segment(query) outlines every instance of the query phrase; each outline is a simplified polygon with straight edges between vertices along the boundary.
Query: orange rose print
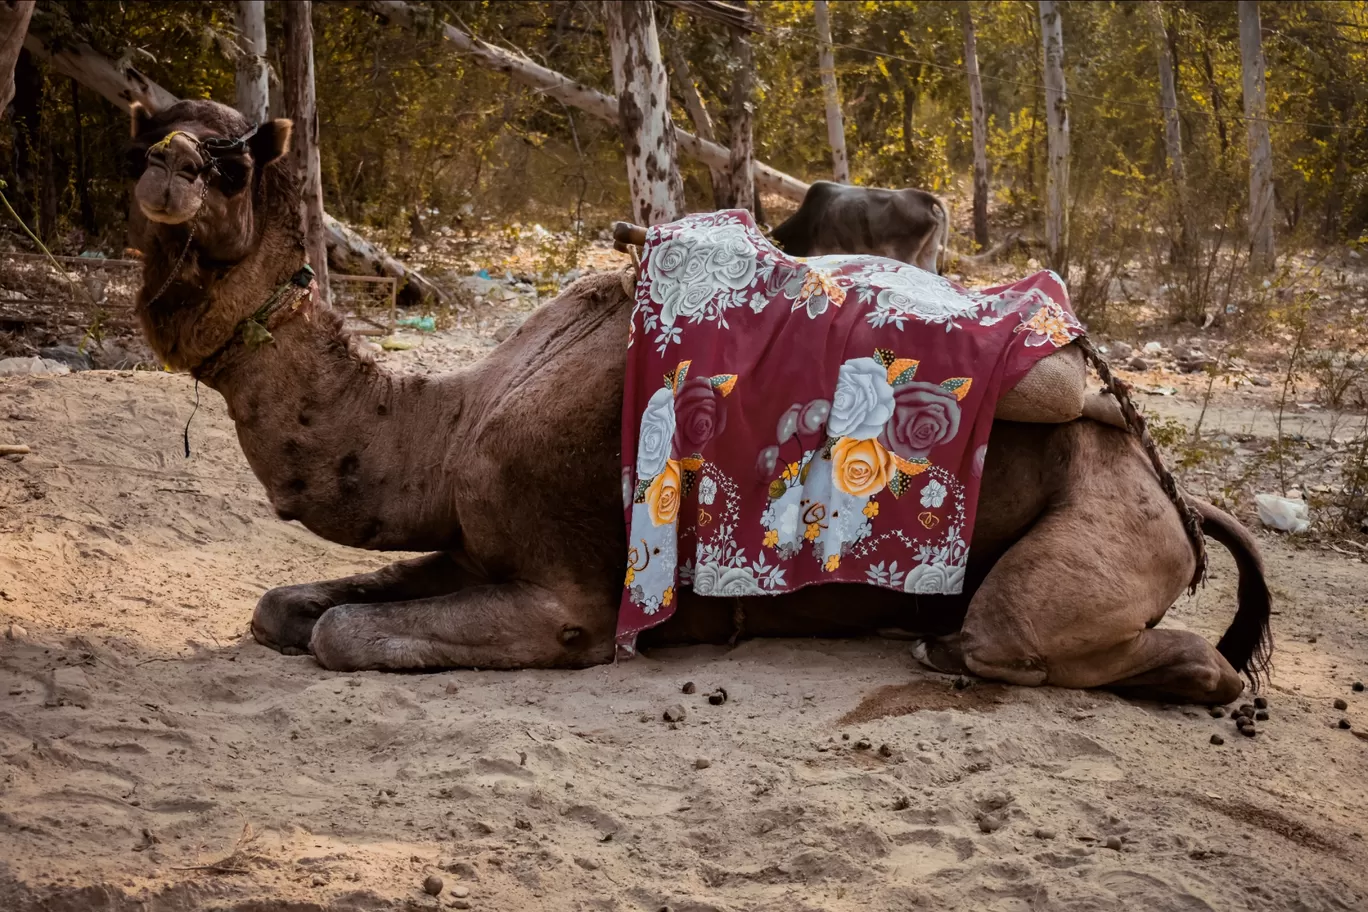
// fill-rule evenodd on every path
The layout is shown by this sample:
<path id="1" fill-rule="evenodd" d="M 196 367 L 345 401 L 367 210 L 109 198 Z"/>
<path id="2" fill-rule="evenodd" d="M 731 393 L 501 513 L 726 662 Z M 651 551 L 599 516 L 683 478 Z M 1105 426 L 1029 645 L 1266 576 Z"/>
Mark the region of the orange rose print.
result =
<path id="1" fill-rule="evenodd" d="M 645 493 L 645 499 L 652 522 L 657 526 L 671 524 L 676 521 L 680 504 L 680 463 L 676 460 L 668 460 L 663 470 L 656 476 Z"/>
<path id="2" fill-rule="evenodd" d="M 885 487 L 896 469 L 892 455 L 874 439 L 858 440 L 850 438 L 840 438 L 832 448 L 833 482 L 838 489 L 853 496 L 872 496 Z"/>

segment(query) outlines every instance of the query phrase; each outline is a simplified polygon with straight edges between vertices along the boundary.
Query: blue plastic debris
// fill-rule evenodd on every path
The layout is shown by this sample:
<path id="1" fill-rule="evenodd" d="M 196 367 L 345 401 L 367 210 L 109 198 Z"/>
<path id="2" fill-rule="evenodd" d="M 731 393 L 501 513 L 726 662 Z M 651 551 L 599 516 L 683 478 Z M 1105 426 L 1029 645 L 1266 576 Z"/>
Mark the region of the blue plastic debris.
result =
<path id="1" fill-rule="evenodd" d="M 404 327 L 414 328 L 422 332 L 435 332 L 435 318 L 431 315 L 419 317 L 405 317 L 398 320 L 397 325 Z"/>

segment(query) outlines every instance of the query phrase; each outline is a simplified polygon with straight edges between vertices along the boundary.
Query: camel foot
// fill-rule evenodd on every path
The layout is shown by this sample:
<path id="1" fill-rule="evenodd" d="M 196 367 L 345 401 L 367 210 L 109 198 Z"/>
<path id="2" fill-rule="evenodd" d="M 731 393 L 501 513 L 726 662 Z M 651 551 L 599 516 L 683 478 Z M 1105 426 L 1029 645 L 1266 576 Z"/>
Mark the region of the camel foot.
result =
<path id="1" fill-rule="evenodd" d="M 928 669 L 938 673 L 960 675 L 968 674 L 969 670 L 965 664 L 959 642 L 958 633 L 946 637 L 936 638 L 921 638 L 912 648 L 913 658 Z"/>

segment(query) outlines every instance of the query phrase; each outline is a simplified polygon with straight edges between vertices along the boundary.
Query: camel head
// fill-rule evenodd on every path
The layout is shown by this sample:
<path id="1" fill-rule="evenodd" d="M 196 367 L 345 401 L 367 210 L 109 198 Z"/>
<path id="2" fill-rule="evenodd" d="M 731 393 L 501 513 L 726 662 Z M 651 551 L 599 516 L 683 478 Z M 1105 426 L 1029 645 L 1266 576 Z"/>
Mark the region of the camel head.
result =
<path id="1" fill-rule="evenodd" d="M 183 241 L 187 225 L 194 224 L 197 244 L 202 255 L 220 264 L 239 261 L 252 248 L 257 221 L 265 214 L 255 210 L 270 203 L 257 190 L 274 163 L 281 159 L 288 147 L 292 122 L 280 118 L 253 127 L 235 109 L 210 101 L 180 101 L 156 113 L 137 103 L 132 106 L 132 140 L 128 152 L 130 168 L 135 181 L 129 224 L 135 246 L 149 253 L 159 233 L 171 247 L 177 237 Z"/>

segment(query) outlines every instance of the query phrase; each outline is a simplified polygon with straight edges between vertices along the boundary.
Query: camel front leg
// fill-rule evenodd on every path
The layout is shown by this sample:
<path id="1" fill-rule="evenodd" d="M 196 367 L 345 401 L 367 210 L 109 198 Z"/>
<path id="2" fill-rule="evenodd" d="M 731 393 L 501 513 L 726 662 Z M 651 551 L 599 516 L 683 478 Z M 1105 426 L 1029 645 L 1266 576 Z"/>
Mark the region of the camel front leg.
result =
<path id="1" fill-rule="evenodd" d="M 259 643 L 288 655 L 299 655 L 307 652 L 314 625 L 325 612 L 338 605 L 409 600 L 447 594 L 477 581 L 447 553 L 436 553 L 409 560 L 400 561 L 373 572 L 326 581 L 272 588 L 263 595 L 256 606 L 251 623 L 252 634 Z"/>
<path id="2" fill-rule="evenodd" d="M 613 659 L 617 604 L 611 597 L 574 591 L 555 591 L 532 583 L 516 582 L 472 586 L 450 594 L 393 603 L 339 605 L 327 611 L 314 626 L 310 649 L 321 666 L 338 671 L 428 669 L 462 667 L 498 669 L 587 667 Z"/>

